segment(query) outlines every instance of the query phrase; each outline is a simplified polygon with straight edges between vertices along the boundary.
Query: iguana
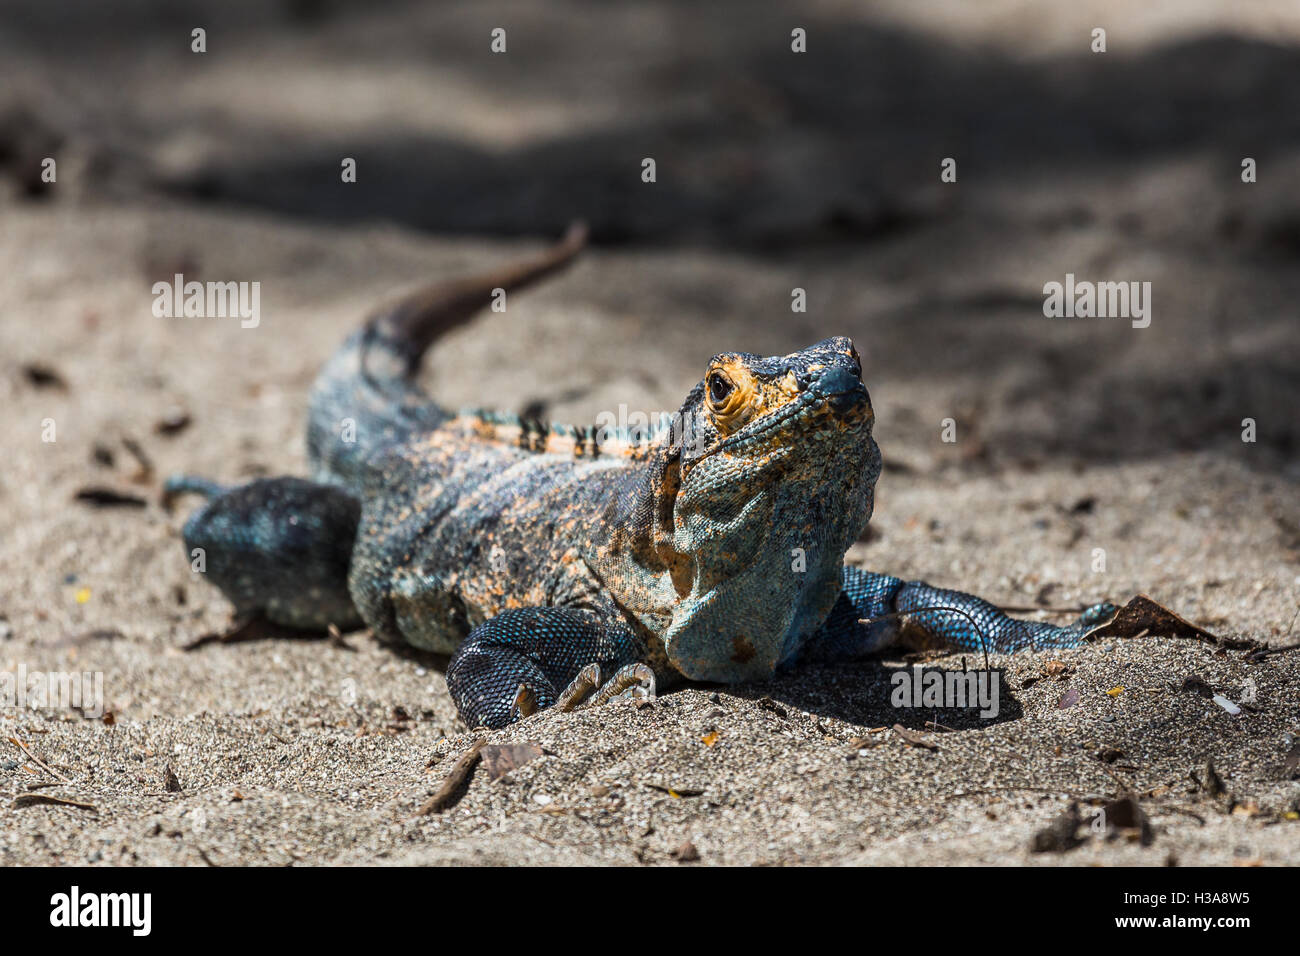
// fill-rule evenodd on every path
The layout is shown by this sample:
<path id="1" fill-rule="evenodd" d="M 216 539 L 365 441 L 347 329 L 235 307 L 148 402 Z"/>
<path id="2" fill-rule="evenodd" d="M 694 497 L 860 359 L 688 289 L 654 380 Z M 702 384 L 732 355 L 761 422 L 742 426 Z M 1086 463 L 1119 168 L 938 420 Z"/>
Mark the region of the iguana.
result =
<path id="1" fill-rule="evenodd" d="M 543 255 L 481 277 L 434 285 L 378 311 L 326 363 L 311 392 L 307 441 L 312 480 L 279 476 L 229 488 L 185 475 L 168 479 L 167 493 L 198 492 L 210 498 L 183 526 L 186 550 L 203 549 L 207 578 L 225 593 L 239 614 L 302 630 L 367 625 L 378 636 L 451 656 L 445 677 L 460 714 L 470 726 L 500 727 L 548 706 L 570 707 L 643 692 L 682 678 L 722 683 L 764 678 L 800 662 L 857 659 L 907 638 L 950 647 L 997 650 L 1074 645 L 1116 609 L 1096 604 L 1068 627 L 1014 619 L 977 597 L 844 565 L 844 555 L 870 520 L 882 458 L 872 435 L 874 413 L 850 338 L 832 337 L 789 355 L 765 358 L 739 351 L 715 355 L 675 416 L 647 434 L 544 424 L 489 412 L 451 413 L 435 405 L 414 382 L 430 344 L 492 302 L 565 267 L 585 243 L 585 230 L 578 225 Z"/>

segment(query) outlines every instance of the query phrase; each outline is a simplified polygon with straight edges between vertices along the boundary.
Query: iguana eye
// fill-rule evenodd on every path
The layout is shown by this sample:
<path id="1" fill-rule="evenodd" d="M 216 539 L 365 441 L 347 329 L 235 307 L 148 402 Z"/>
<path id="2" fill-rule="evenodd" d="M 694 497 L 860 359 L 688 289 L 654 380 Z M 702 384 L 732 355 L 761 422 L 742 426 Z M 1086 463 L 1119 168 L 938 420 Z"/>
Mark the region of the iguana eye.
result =
<path id="1" fill-rule="evenodd" d="M 734 389 L 734 385 L 723 373 L 715 371 L 708 378 L 708 389 L 710 402 L 717 407 L 723 405 Z"/>

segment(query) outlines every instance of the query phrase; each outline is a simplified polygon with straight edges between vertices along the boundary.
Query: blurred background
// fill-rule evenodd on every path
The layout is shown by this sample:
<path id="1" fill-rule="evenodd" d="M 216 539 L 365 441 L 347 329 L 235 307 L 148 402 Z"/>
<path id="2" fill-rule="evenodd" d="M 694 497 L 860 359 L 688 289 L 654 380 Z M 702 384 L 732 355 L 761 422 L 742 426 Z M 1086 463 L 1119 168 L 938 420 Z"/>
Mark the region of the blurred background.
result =
<path id="1" fill-rule="evenodd" d="M 784 351 L 837 331 L 857 338 L 877 380 L 994 383 L 948 396 L 996 450 L 1022 457 L 1061 453 L 1127 457 L 1218 445 L 1238 452 L 1241 418 L 1262 418 L 1255 464 L 1286 468 L 1300 455 L 1296 406 L 1300 349 L 1293 312 L 1300 276 L 1300 6 L 1279 2 L 978 2 L 495 2 L 68 2 L 0 3 L 0 151 L 7 215 L 59 203 L 135 203 L 253 213 L 328 234 L 384 223 L 419 234 L 487 239 L 555 237 L 573 217 L 589 220 L 598 249 L 704 251 L 756 269 L 748 281 L 724 272 L 635 304 L 604 288 L 604 304 L 638 311 L 665 340 L 647 345 L 687 353 L 694 368 L 716 348 Z M 1041 287 L 1069 272 L 1086 279 L 1152 281 L 1155 324 L 1142 332 L 1115 321 L 1045 321 Z M 156 226 L 145 259 L 212 264 L 217 237 L 191 227 L 178 239 Z M 55 187 L 39 181 L 41 157 L 56 156 L 62 176 Z M 791 316 L 788 287 L 809 289 L 809 314 Z M 958 183 L 939 183 L 942 158 L 957 159 Z M 358 182 L 340 182 L 341 157 L 358 160 Z M 1244 156 L 1258 161 L 1258 183 L 1240 182 Z M 207 53 L 190 52 L 192 28 L 206 29 Z M 1107 29 L 1107 53 L 1091 52 L 1091 30 Z M 657 183 L 641 182 L 642 158 L 656 159 Z M 493 28 L 506 29 L 507 53 L 490 51 Z M 791 52 L 793 28 L 806 30 L 807 53 Z M 761 287 L 777 268 L 788 291 Z"/>

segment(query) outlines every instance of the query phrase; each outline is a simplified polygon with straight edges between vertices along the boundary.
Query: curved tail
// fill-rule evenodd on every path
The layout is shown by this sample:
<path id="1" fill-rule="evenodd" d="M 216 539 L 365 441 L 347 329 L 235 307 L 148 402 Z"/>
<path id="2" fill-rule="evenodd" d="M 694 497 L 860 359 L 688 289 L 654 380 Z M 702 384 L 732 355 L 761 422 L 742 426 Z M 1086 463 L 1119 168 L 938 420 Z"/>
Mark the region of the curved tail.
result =
<path id="1" fill-rule="evenodd" d="M 499 290 L 516 292 L 566 267 L 586 243 L 587 226 L 575 222 L 560 241 L 541 254 L 475 277 L 451 280 L 429 286 L 376 311 L 329 360 L 319 374 L 311 391 L 307 440 L 308 455 L 315 480 L 357 488 L 364 475 L 363 463 L 375 450 L 437 426 L 449 418 L 414 383 L 424 353 L 440 336 L 468 322 L 477 312 L 491 303 Z"/>

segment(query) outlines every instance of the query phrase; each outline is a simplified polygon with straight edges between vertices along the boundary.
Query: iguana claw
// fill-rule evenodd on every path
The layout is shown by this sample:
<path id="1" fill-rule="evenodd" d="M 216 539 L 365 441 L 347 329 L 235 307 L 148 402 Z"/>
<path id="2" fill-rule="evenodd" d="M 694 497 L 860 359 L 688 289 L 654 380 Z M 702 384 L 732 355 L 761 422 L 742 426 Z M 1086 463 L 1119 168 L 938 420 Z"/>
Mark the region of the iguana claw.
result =
<path id="1" fill-rule="evenodd" d="M 601 672 L 599 664 L 593 663 L 583 667 L 560 695 L 556 702 L 555 707 L 562 712 L 568 712 L 573 710 L 577 707 L 601 686 Z"/>
<path id="2" fill-rule="evenodd" d="M 615 699 L 652 699 L 656 697 L 656 682 L 653 670 L 644 663 L 632 663 L 621 668 L 595 693 L 590 702 L 590 706 L 597 706 Z"/>

